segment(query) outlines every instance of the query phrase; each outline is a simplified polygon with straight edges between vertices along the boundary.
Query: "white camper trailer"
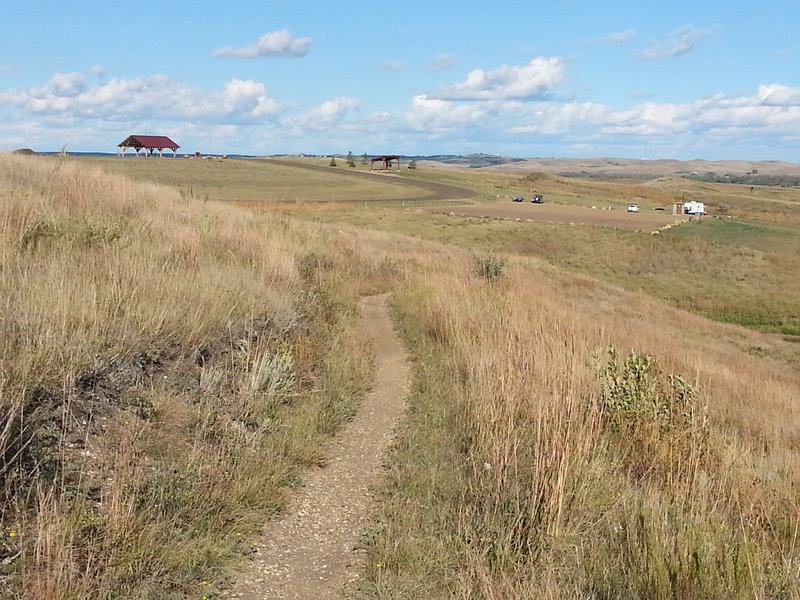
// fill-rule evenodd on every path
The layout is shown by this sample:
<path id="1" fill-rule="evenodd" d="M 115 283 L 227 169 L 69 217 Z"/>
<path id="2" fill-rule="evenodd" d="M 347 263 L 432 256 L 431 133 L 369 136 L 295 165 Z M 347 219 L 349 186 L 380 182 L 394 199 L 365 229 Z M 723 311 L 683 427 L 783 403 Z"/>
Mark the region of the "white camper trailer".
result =
<path id="1" fill-rule="evenodd" d="M 700 202 L 692 201 L 683 203 L 683 210 L 684 214 L 687 214 L 699 216 L 705 214 L 705 208 L 704 203 Z"/>

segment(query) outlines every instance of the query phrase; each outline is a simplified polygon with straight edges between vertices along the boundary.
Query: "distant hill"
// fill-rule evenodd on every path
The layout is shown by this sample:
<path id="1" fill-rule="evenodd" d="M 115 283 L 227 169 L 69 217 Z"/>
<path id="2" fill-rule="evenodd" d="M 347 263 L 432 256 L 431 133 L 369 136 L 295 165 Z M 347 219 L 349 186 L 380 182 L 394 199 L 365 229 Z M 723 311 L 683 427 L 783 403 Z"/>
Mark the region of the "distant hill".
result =
<path id="1" fill-rule="evenodd" d="M 450 166 L 473 168 L 494 167 L 525 162 L 527 159 L 478 153 L 474 154 L 462 155 L 436 155 L 421 157 L 416 157 L 418 161 L 423 160 L 427 162 L 436 162 Z"/>
<path id="2" fill-rule="evenodd" d="M 520 158 L 483 154 L 471 154 L 469 155 L 440 155 L 416 157 L 420 168 L 484 168 L 519 171 L 540 172 L 562 175 L 593 177 L 625 177 L 647 179 L 662 177 L 676 177 L 699 176 L 711 173 L 721 176 L 726 175 L 795 176 L 800 177 L 800 164 L 780 161 L 742 161 L 738 160 L 710 161 L 699 159 L 684 161 L 669 159 L 648 160 L 617 158 Z"/>

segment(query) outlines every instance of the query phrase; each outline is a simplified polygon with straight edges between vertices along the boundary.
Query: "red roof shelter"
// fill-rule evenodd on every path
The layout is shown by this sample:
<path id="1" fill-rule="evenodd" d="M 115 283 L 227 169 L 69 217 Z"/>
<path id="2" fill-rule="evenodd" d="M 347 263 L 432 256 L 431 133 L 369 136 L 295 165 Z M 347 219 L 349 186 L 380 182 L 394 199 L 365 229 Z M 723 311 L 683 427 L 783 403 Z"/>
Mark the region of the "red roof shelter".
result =
<path id="1" fill-rule="evenodd" d="M 163 150 L 168 149 L 173 150 L 173 157 L 177 156 L 177 150 L 181 147 L 168 137 L 164 136 L 131 135 L 118 145 L 120 149 L 117 156 L 124 156 L 125 151 L 129 148 L 133 148 L 139 157 L 140 151 L 144 150 L 144 156 L 148 156 L 153 154 L 157 151 L 163 158 Z"/>
<path id="2" fill-rule="evenodd" d="M 392 166 L 392 161 L 396 161 L 397 165 L 397 170 L 400 170 L 400 155 L 384 155 L 371 158 L 370 170 L 372 170 L 376 163 L 383 163 L 383 169 L 387 170 Z"/>

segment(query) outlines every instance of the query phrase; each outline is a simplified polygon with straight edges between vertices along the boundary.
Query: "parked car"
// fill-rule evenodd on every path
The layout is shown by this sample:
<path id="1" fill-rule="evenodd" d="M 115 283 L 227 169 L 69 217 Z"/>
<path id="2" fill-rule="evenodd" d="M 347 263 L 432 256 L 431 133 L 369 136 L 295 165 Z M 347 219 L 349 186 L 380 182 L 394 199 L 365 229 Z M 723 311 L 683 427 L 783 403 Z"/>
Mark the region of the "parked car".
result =
<path id="1" fill-rule="evenodd" d="M 627 212 L 636 212 L 636 213 L 640 212 L 640 207 L 636 204 L 630 204 L 627 208 Z"/>
<path id="2" fill-rule="evenodd" d="M 525 199 L 524 196 L 519 195 L 515 195 L 512 199 L 513 202 L 524 202 Z"/>
<path id="3" fill-rule="evenodd" d="M 530 202 L 535 203 L 539 203 L 539 204 L 543 203 L 543 195 L 539 194 L 535 194 Z"/>

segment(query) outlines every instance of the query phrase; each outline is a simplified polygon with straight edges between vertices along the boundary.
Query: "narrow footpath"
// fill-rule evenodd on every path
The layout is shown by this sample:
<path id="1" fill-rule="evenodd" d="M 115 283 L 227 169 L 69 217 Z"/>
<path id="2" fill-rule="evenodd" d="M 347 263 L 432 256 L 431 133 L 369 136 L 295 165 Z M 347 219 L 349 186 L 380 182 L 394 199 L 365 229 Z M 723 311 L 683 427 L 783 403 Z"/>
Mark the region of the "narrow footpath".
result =
<path id="1" fill-rule="evenodd" d="M 401 342 L 394 329 L 387 310 L 387 295 L 364 297 L 360 306 L 362 316 L 373 340 L 376 363 L 375 382 L 355 417 L 329 445 L 327 466 L 307 471 L 304 476 L 304 485 L 290 502 L 285 514 L 267 525 L 252 562 L 226 597 L 245 600 L 335 600 L 343 598 L 343 587 L 356 581 L 364 569 L 363 554 L 354 549 L 366 526 L 371 502 L 370 489 L 379 483 L 382 461 L 392 441 L 395 426 L 403 414 L 410 381 L 410 368 Z"/>

